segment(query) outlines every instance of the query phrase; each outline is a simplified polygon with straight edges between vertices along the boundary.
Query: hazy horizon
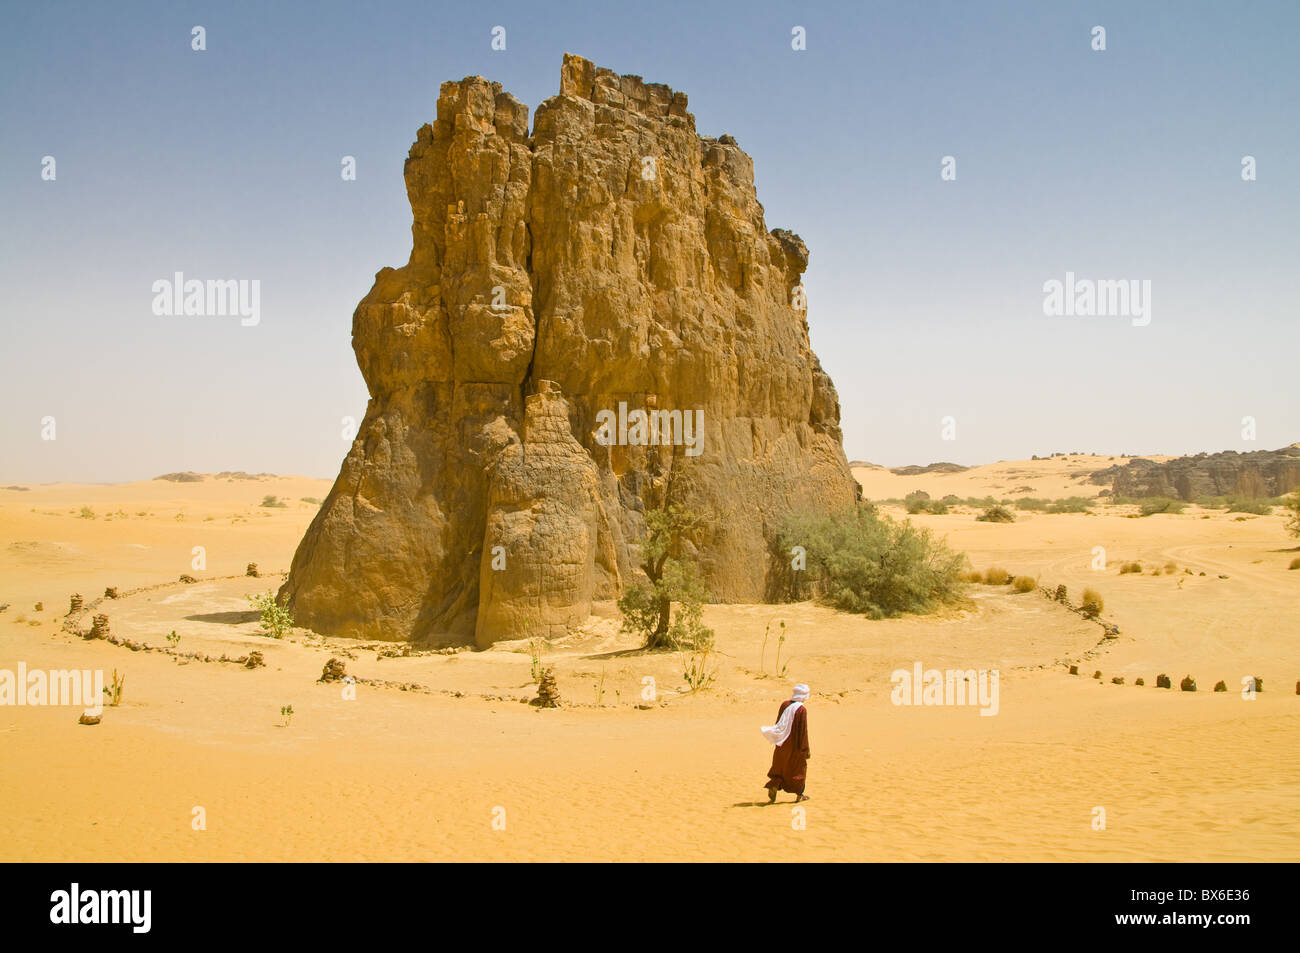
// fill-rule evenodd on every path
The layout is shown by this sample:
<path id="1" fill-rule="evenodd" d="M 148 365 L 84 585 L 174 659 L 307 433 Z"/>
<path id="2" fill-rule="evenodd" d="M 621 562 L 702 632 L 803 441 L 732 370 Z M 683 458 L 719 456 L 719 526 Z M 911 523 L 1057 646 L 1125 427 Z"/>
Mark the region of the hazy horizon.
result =
<path id="1" fill-rule="evenodd" d="M 351 315 L 380 269 L 408 261 L 411 219 L 401 169 L 418 127 L 432 120 L 440 83 L 476 74 L 499 82 L 530 108 L 557 93 L 564 52 L 686 92 L 701 135 L 732 134 L 752 159 L 767 227 L 796 231 L 811 249 L 806 282 L 812 345 L 839 392 L 846 458 L 892 467 L 947 461 L 969 466 L 1077 450 L 1105 456 L 1272 450 L 1300 440 L 1297 222 L 1300 218 L 1300 73 L 1293 60 L 1300 5 L 1267 2 L 1225 13 L 1207 4 L 944 4 L 817 7 L 754 3 L 743 14 L 679 3 L 621 9 L 576 3 L 561 14 L 514 2 L 482 10 L 408 3 L 179 9 L 167 4 L 8 6 L 3 14 L 0 273 L 7 347 L 0 368 L 0 482 L 127 482 L 179 471 L 250 471 L 334 478 L 349 445 L 341 419 L 364 416 L 367 394 L 350 343 Z M 152 283 L 174 276 L 260 281 L 260 318 L 156 316 Z M 1148 316 L 1045 316 L 1046 281 L 1149 281 Z M 490 48 L 495 25 L 507 27 L 507 50 Z M 339 176 L 343 156 L 356 157 L 356 181 Z M 806 28 L 807 50 L 791 50 L 793 26 Z M 1093 26 L 1106 27 L 1106 50 L 1091 49 Z M 206 50 L 191 50 L 193 26 L 205 27 Z M 956 180 L 941 179 L 943 157 L 955 156 Z M 1244 156 L 1254 157 L 1257 179 L 1242 180 Z M 42 179 L 45 156 L 56 159 L 56 178 Z M 54 417 L 57 440 L 42 439 L 45 418 Z M 956 440 L 943 440 L 944 418 L 953 417 Z"/>

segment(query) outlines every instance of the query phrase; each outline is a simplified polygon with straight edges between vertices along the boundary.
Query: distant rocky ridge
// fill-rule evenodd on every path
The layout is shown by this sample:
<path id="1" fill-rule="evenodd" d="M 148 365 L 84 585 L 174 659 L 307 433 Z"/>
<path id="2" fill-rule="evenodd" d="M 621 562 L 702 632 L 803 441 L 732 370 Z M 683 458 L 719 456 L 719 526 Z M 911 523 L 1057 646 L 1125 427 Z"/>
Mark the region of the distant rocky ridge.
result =
<path id="1" fill-rule="evenodd" d="M 896 475 L 911 476 L 935 472 L 942 473 L 958 473 L 967 471 L 971 468 L 948 462 L 937 462 L 924 466 L 912 465 L 891 469 L 890 472 Z"/>
<path id="2" fill-rule="evenodd" d="M 1098 485 L 1110 485 L 1113 495 L 1131 497 L 1168 497 L 1191 501 L 1201 497 L 1238 496 L 1249 498 L 1264 498 L 1282 495 L 1300 486 L 1300 443 L 1271 451 L 1223 452 L 1181 457 L 1160 463 L 1142 458 L 1090 473 L 1089 482 Z"/>
<path id="3" fill-rule="evenodd" d="M 183 483 L 202 482 L 210 476 L 214 479 L 241 480 L 258 480 L 270 478 L 274 478 L 276 474 L 266 473 L 250 474 L 243 471 L 224 471 L 211 475 L 198 473 L 191 471 L 168 473 L 156 477 L 152 479 Z"/>

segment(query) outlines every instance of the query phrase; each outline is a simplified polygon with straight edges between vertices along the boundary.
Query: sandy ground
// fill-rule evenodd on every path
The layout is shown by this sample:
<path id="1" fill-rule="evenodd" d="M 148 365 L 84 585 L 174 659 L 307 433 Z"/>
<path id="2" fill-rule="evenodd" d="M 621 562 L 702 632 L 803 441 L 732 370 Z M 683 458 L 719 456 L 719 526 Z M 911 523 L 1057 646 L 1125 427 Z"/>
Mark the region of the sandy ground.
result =
<path id="1" fill-rule="evenodd" d="M 299 628 L 282 641 L 260 635 L 245 596 L 276 587 L 328 481 L 282 479 L 0 489 L 0 669 L 115 669 L 126 674 L 123 701 L 92 728 L 76 724 L 82 707 L 0 706 L 0 860 L 686 860 L 1294 860 L 1300 857 L 1300 740 L 1299 573 L 1285 567 L 1300 552 L 1277 516 L 1240 519 L 1215 511 L 1130 519 L 1122 508 L 1096 515 L 1022 515 L 1015 524 L 977 524 L 971 511 L 920 517 L 981 568 L 996 565 L 1078 593 L 1087 584 L 1102 593 L 1119 639 L 1038 593 L 973 586 L 967 606 L 935 616 L 872 622 L 811 604 L 707 607 L 718 638 L 717 683 L 689 693 L 680 655 L 642 655 L 618 630 L 611 605 L 544 655 L 557 672 L 564 708 L 540 711 L 524 703 L 536 693 L 524 646 L 381 659 L 382 644 L 320 639 Z M 1059 457 L 943 475 L 860 474 L 869 497 L 901 496 L 913 489 L 962 495 L 1090 495 Z M 759 804 L 771 749 L 759 734 L 795 680 L 810 683 L 810 802 Z M 970 706 L 894 706 L 890 672 L 923 667 L 999 670 L 998 714 L 989 718 Z M 113 634 L 151 645 L 151 653 L 79 638 L 62 627 L 70 593 L 99 598 L 107 585 L 138 592 L 93 607 L 109 616 Z M 315 681 L 332 655 L 362 680 L 351 700 L 342 685 Z M 263 669 L 163 653 L 172 630 L 180 640 L 173 652 L 234 657 L 261 650 Z M 1245 700 L 1240 679 L 1261 675 L 1265 691 Z M 1126 560 L 1141 560 L 1148 573 L 1119 575 Z M 193 546 L 204 546 L 207 567 L 193 570 Z M 1184 674 L 1196 677 L 1200 692 L 1177 691 Z M 1106 548 L 1107 568 L 1091 569 L 1096 546 Z M 1157 673 L 1173 676 L 1173 692 L 1154 688 Z M 253 560 L 267 577 L 241 575 Z M 261 507 L 270 494 L 289 505 Z M 1171 561 L 1173 574 L 1149 575 Z"/>

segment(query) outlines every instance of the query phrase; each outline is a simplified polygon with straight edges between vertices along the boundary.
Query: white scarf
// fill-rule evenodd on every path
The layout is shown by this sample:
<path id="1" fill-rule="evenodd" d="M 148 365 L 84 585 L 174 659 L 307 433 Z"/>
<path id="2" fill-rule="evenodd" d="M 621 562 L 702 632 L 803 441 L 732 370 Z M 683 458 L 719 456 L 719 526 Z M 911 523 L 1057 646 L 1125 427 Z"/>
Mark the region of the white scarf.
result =
<path id="1" fill-rule="evenodd" d="M 809 698 L 809 690 L 807 685 L 802 683 L 795 686 L 792 693 L 792 702 L 783 710 L 776 725 L 772 726 L 765 726 L 760 729 L 764 737 L 775 746 L 779 746 L 787 740 L 791 733 L 796 712 L 803 707 L 803 702 Z"/>

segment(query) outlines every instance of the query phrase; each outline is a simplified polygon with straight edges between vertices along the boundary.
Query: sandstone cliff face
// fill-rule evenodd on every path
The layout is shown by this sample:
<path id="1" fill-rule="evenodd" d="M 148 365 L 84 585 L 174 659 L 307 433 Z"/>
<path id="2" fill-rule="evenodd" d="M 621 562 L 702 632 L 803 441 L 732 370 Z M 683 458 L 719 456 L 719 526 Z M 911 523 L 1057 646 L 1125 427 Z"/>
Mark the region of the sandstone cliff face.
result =
<path id="1" fill-rule="evenodd" d="M 1273 451 L 1254 451 L 1243 453 L 1232 451 L 1183 457 L 1161 463 L 1139 458 L 1123 466 L 1114 466 L 1090 474 L 1090 483 L 1112 486 L 1114 495 L 1131 497 L 1158 496 L 1193 500 L 1198 498 L 1234 495 L 1250 498 L 1272 497 L 1284 494 L 1300 486 L 1300 443 Z"/>
<path id="2" fill-rule="evenodd" d="M 811 351 L 799 284 L 809 256 L 802 240 L 787 231 L 768 231 L 754 189 L 752 160 L 729 138 L 698 137 L 685 95 L 566 55 L 559 94 L 539 106 L 530 136 L 527 107 L 480 76 L 442 85 L 435 124 L 420 129 L 404 170 L 414 219 L 411 261 L 401 269 L 384 268 L 354 314 L 353 345 L 371 396 L 367 412 L 335 485 L 298 549 L 282 592 L 299 623 L 324 633 L 368 638 L 479 643 L 553 632 L 587 617 L 592 600 L 613 598 L 637 573 L 644 509 L 672 500 L 709 517 L 710 535 L 695 541 L 713 597 L 725 601 L 760 601 L 767 589 L 770 530 L 792 507 L 828 510 L 851 505 L 857 490 L 842 450 L 836 390 Z M 700 430 L 638 446 L 635 411 L 677 412 Z"/>

